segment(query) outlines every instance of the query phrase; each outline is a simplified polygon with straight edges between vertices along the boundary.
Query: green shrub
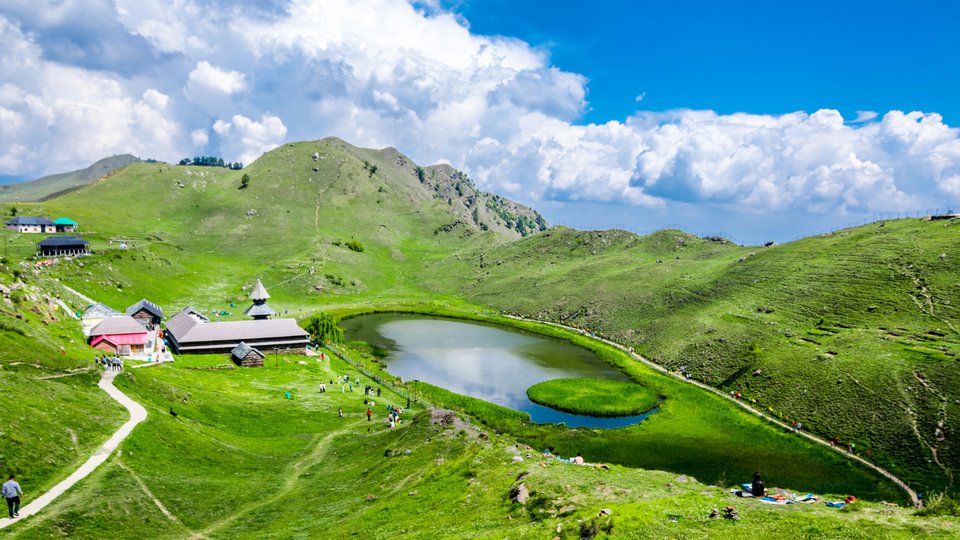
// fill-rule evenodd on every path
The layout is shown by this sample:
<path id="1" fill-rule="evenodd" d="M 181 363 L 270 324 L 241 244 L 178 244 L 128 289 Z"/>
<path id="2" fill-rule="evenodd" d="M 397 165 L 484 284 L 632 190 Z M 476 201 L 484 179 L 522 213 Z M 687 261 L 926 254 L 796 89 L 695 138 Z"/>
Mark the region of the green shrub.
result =
<path id="1" fill-rule="evenodd" d="M 346 247 L 351 250 L 359 253 L 364 251 L 364 246 L 359 241 L 355 240 L 351 240 L 345 243 Z"/>
<path id="2" fill-rule="evenodd" d="M 919 516 L 960 516 L 960 502 L 949 495 L 945 493 L 939 493 L 924 501 L 924 507 L 915 513 Z"/>

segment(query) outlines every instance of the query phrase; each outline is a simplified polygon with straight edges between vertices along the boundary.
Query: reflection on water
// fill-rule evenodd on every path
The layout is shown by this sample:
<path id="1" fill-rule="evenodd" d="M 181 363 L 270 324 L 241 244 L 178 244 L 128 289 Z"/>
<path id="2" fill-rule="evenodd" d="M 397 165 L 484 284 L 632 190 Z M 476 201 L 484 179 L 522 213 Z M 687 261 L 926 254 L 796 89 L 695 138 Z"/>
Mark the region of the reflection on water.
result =
<path id="1" fill-rule="evenodd" d="M 622 427 L 642 421 L 647 415 L 611 418 L 599 418 L 565 413 L 535 404 L 528 399 L 525 391 L 535 383 L 558 378 L 585 377 L 620 380 L 627 380 L 626 376 L 598 359 L 592 352 L 563 341 L 500 326 L 417 315 L 395 314 L 376 314 L 354 317 L 341 322 L 348 340 L 361 340 L 384 347 L 391 352 L 385 360 L 389 371 L 407 381 L 418 380 L 530 414 L 533 423 L 564 423 L 571 427 Z"/>

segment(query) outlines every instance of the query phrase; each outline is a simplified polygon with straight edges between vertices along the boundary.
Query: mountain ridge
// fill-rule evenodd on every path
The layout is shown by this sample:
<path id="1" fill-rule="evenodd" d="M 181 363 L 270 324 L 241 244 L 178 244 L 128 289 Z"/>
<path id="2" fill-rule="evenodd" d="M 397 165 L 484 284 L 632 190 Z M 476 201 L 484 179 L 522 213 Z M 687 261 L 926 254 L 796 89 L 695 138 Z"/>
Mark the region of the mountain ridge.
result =
<path id="1" fill-rule="evenodd" d="M 139 158 L 130 154 L 120 154 L 103 158 L 82 169 L 49 175 L 29 181 L 11 184 L 0 185 L 0 203 L 9 202 L 37 202 L 51 199 L 96 181 L 132 163 L 141 162 Z"/>

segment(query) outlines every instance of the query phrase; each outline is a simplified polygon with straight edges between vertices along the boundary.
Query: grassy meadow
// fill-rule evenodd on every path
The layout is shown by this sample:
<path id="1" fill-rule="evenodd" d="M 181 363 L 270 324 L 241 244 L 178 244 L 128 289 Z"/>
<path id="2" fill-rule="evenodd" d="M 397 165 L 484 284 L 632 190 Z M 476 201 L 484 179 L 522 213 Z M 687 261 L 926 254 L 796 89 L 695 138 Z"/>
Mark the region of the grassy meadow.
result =
<path id="1" fill-rule="evenodd" d="M 430 286 L 441 292 L 459 286 L 465 299 L 507 312 L 588 329 L 635 349 L 657 363 L 728 392 L 736 391 L 774 416 L 801 421 L 806 430 L 856 447 L 857 453 L 885 467 L 921 490 L 955 489 L 953 471 L 960 467 L 960 448 L 948 434 L 958 430 L 960 377 L 957 297 L 960 293 L 960 260 L 952 254 L 960 249 L 960 228 L 955 220 L 929 221 L 906 219 L 869 225 L 771 248 L 741 247 L 699 239 L 677 231 L 661 231 L 642 238 L 623 231 L 586 232 L 562 228 L 441 263 Z"/>
<path id="2" fill-rule="evenodd" d="M 806 504 L 776 509 L 729 497 L 722 487 L 739 483 L 759 468 L 770 486 L 899 502 L 904 496 L 884 480 L 833 451 L 771 426 L 715 395 L 655 372 L 613 348 L 556 328 L 495 316 L 511 314 L 578 327 L 623 344 L 667 368 L 742 397 L 774 417 L 802 421 L 804 429 L 826 439 L 834 438 L 923 491 L 957 493 L 960 355 L 960 221 L 906 219 L 878 223 L 768 248 L 737 246 L 667 230 L 640 237 L 624 231 L 580 231 L 559 227 L 518 239 L 479 195 L 419 180 L 412 162 L 392 150 L 359 150 L 335 138 L 280 146 L 241 171 L 137 162 L 98 182 L 48 201 L 15 205 L 21 215 L 67 216 L 77 221 L 96 254 L 37 269 L 29 258 L 42 236 L 4 232 L 0 283 L 25 282 L 26 289 L 0 302 L 0 384 L 5 421 L 0 427 L 0 466 L 15 471 L 33 496 L 64 477 L 126 419 L 121 408 L 100 392 L 80 330 L 48 297 L 59 296 L 78 312 L 85 306 L 64 285 L 120 310 L 144 297 L 160 304 L 168 316 L 187 306 L 240 319 L 255 278 L 261 277 L 279 314 L 300 318 L 320 310 L 343 315 L 393 309 L 488 320 L 560 337 L 589 348 L 663 399 L 659 411 L 639 426 L 607 431 L 532 425 L 524 414 L 428 386 L 419 389 L 431 402 L 471 415 L 446 428 L 413 410 L 401 430 L 366 420 L 362 395 L 318 394 L 317 385 L 349 367 L 308 358 L 271 357 L 263 370 L 231 369 L 222 357 L 183 357 L 176 364 L 128 371 L 116 383 L 148 408 L 150 415 L 110 461 L 43 514 L 7 530 L 20 537 L 167 537 L 315 537 L 330 531 L 368 537 L 576 537 L 603 507 L 613 508 L 613 532 L 631 537 L 737 536 L 890 537 L 956 536 L 956 518 L 915 518 L 907 511 L 870 503 L 844 513 Z M 609 472 L 539 463 L 536 457 L 512 463 L 517 442 L 560 451 L 614 464 Z M 534 504 L 521 507 L 506 497 L 520 472 L 529 472 Z M 737 504 L 742 522 L 706 519 L 711 507 Z M 355 351 L 371 372 L 390 378 L 371 350 Z M 468 219 L 475 206 L 487 230 Z"/>
<path id="3" fill-rule="evenodd" d="M 811 536 L 863 538 L 958 537 L 949 518 L 917 518 L 908 510 L 865 502 L 854 512 L 841 512 L 819 504 L 772 508 L 677 474 L 615 466 L 602 470 L 542 459 L 538 452 L 455 415 L 439 416 L 437 424 L 418 406 L 407 412 L 402 427 L 390 429 L 384 421 L 384 409 L 367 422 L 362 392 L 319 391 L 319 383 L 356 371 L 336 360 L 281 356 L 277 367 L 233 370 L 204 358 L 186 357 L 178 363 L 124 372 L 116 384 L 147 407 L 150 416 L 109 461 L 48 510 L 5 531 L 12 538 L 47 538 L 67 535 L 74 538 L 311 538 L 330 535 L 381 538 L 543 537 L 580 538 L 582 530 L 608 527 L 611 533 L 628 537 L 699 536 L 722 537 L 745 535 L 774 538 L 801 529 Z M 742 520 L 709 519 L 710 509 L 734 504 Z M 532 493 L 525 505 L 511 502 L 508 494 L 522 482 Z M 386 393 L 377 402 L 377 409 L 400 397 Z M 602 507 L 612 510 L 610 518 L 593 521 Z"/>
<path id="4" fill-rule="evenodd" d="M 66 477 L 89 457 L 126 419 L 126 411 L 97 387 L 99 376 L 92 363 L 93 352 L 86 346 L 77 321 L 70 319 L 52 299 L 57 292 L 57 284 L 35 276 L 30 272 L 18 272 L 16 278 L 10 268 L 0 263 L 0 283 L 9 286 L 16 280 L 25 280 L 24 288 L 11 294 L 8 302 L 0 300 L 0 416 L 0 471 L 4 474 L 16 474 L 21 484 L 35 496 L 45 491 Z"/>

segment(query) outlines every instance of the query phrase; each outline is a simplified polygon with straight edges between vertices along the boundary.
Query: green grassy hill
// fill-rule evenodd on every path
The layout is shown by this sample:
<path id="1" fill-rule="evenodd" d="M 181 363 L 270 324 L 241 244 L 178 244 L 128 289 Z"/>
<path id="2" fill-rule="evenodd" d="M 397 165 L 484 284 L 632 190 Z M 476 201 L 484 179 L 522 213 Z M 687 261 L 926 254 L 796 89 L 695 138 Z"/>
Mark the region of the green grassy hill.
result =
<path id="1" fill-rule="evenodd" d="M 240 172 L 214 168 L 141 163 L 130 165 L 107 180 L 44 203 L 20 208 L 21 212 L 70 215 L 103 256 L 84 261 L 84 268 L 69 263 L 60 274 L 64 281 L 111 305 L 126 306 L 144 296 L 180 308 L 189 303 L 229 310 L 229 301 L 245 299 L 243 287 L 260 275 L 280 308 L 309 306 L 340 297 L 370 297 L 404 299 L 419 296 L 424 262 L 448 257 L 466 244 L 490 246 L 521 236 L 517 225 L 526 233 L 547 224 L 535 211 L 496 196 L 476 191 L 465 176 L 446 166 L 420 168 L 391 148 L 380 151 L 359 149 L 334 139 L 285 145 L 267 154 Z M 11 248 L 22 256 L 32 253 L 36 235 L 20 235 L 12 239 Z M 248 188 L 240 188 L 243 175 L 249 178 Z"/>
<path id="2" fill-rule="evenodd" d="M 770 248 L 747 248 L 707 241 L 676 231 L 662 231 L 642 238 L 622 231 L 587 232 L 560 228 L 490 250 L 485 249 L 439 265 L 432 273 L 449 279 L 434 284 L 438 291 L 460 290 L 465 298 L 506 311 L 591 329 L 636 348 L 666 367 L 684 372 L 727 391 L 738 391 L 770 412 L 802 422 L 803 427 L 828 439 L 835 438 L 923 489 L 957 489 L 953 472 L 960 469 L 960 446 L 950 434 L 960 430 L 960 336 L 956 330 L 960 322 L 960 223 L 954 220 L 934 221 L 907 219 L 861 227 Z"/>
<path id="3" fill-rule="evenodd" d="M 960 408 L 958 230 L 956 221 L 897 220 L 769 248 L 746 248 L 666 230 L 642 237 L 622 231 L 545 230 L 544 218 L 529 208 L 478 190 L 465 175 L 447 166 L 420 167 L 394 149 L 366 150 L 333 138 L 279 146 L 243 170 L 135 163 L 104 179 L 45 202 L 16 205 L 22 214 L 67 215 L 79 222 L 96 254 L 36 270 L 28 259 L 39 236 L 3 232 L 6 253 L 0 283 L 24 281 L 27 288 L 0 310 L 0 382 L 16 394 L 33 393 L 9 410 L 18 423 L 4 431 L 3 466 L 28 469 L 32 486 L 49 487 L 123 419 L 119 409 L 98 392 L 77 327 L 42 297 L 60 294 L 76 310 L 82 307 L 63 284 L 120 310 L 145 296 L 162 305 L 168 315 L 187 305 L 239 315 L 257 276 L 269 287 L 273 309 L 299 316 L 324 308 L 353 312 L 379 307 L 445 306 L 466 312 L 513 313 L 589 329 L 633 347 L 659 363 L 747 399 L 775 416 L 799 420 L 808 431 L 855 445 L 855 451 L 925 491 L 957 490 L 953 471 L 960 470 L 960 449 L 955 442 Z M 680 486 L 665 474 L 617 468 L 609 478 L 533 464 L 544 506 L 526 510 L 504 500 L 518 473 L 503 448 L 515 443 L 505 436 L 438 438 L 443 430 L 422 419 L 404 431 L 365 430 L 365 418 L 337 424 L 330 411 L 350 402 L 316 394 L 314 385 L 347 368 L 283 361 L 278 371 L 209 371 L 209 359 L 187 359 L 173 368 L 138 370 L 117 383 L 147 404 L 152 416 L 115 458 L 45 517 L 18 531 L 25 537 L 123 531 L 132 524 L 154 536 L 252 537 L 268 526 L 272 534 L 309 536 L 333 525 L 358 535 L 396 534 L 426 537 L 421 514 L 429 511 L 441 536 L 543 537 L 558 524 L 543 517 L 573 504 L 560 537 L 573 537 L 578 519 L 588 523 L 600 507 L 622 501 L 614 520 L 623 531 L 650 530 L 652 536 L 743 534 L 734 522 L 707 520 L 710 507 L 731 503 L 722 490 L 694 482 Z M 902 536 L 943 534 L 950 521 L 921 520 L 877 506 L 860 515 L 813 509 L 782 512 L 744 503 L 752 525 L 782 536 L 806 526 L 811 536 Z M 263 477 L 269 485 L 262 502 L 252 495 L 247 479 Z M 142 484 L 172 509 L 176 522 L 159 514 Z M 587 433 L 569 444 L 607 445 L 603 434 Z M 738 418 L 742 438 L 770 427 Z M 417 479 L 440 456 L 452 465 Z M 410 449 L 415 458 L 386 459 L 397 449 Z M 109 493 L 110 505 L 95 505 L 93 493 Z M 703 391 L 684 386 L 690 404 Z M 279 398 L 288 388 L 296 391 L 293 404 Z M 174 406 L 184 411 L 177 420 L 167 413 Z"/>
<path id="4" fill-rule="evenodd" d="M 0 262 L 0 289 L 10 291 L 0 296 L 0 394 L 2 401 L 2 422 L 0 426 L 0 471 L 15 472 L 38 493 L 64 479 L 91 455 L 125 419 L 125 411 L 96 386 L 100 376 L 92 365 L 92 352 L 86 345 L 77 322 L 68 316 L 55 300 L 59 296 L 70 299 L 56 282 L 20 267 L 11 268 Z"/>
<path id="5" fill-rule="evenodd" d="M 49 199 L 89 184 L 122 168 L 132 163 L 139 162 L 139 158 L 128 154 L 123 154 L 102 159 L 86 168 L 70 172 L 50 175 L 30 181 L 20 183 L 0 185 L 0 203 L 41 201 Z"/>

